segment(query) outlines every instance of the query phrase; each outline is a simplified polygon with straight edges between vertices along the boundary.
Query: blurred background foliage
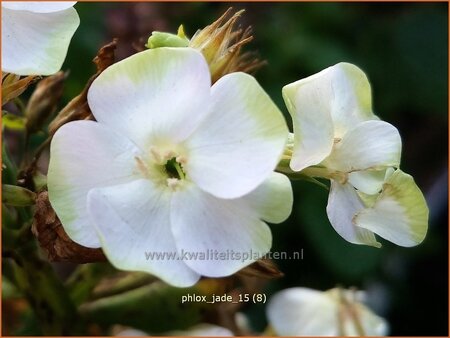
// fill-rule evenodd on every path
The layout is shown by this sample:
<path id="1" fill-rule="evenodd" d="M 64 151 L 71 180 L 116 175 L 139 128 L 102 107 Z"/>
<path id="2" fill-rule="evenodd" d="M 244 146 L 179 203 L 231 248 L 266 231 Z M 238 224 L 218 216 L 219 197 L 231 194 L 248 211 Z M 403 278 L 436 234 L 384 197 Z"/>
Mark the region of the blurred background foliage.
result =
<path id="1" fill-rule="evenodd" d="M 306 182 L 294 182 L 295 204 L 291 217 L 284 224 L 271 226 L 274 236 L 273 251 L 303 251 L 303 260 L 280 260 L 276 263 L 286 276 L 269 282 L 265 290 L 268 295 L 287 287 L 302 286 L 325 290 L 337 285 L 357 287 L 369 291 L 369 303 L 376 312 L 389 320 L 392 335 L 448 335 L 448 63 L 448 3 L 158 3 L 79 3 L 75 6 L 81 18 L 81 24 L 73 39 L 63 70 L 70 70 L 64 93 L 64 104 L 78 94 L 95 70 L 91 61 L 99 48 L 115 37 L 119 38 L 117 56 L 122 59 L 135 52 L 154 30 L 175 32 L 179 24 L 183 24 L 189 36 L 213 21 L 229 7 L 247 10 L 239 22 L 244 26 L 252 25 L 255 39 L 247 48 L 256 50 L 268 64 L 257 72 L 256 77 L 291 122 L 281 96 L 281 86 L 316 73 L 327 67 L 342 61 L 354 63 L 365 71 L 372 85 L 374 111 L 383 119 L 395 125 L 399 130 L 403 140 L 402 169 L 413 175 L 426 196 L 430 209 L 430 223 L 429 232 L 423 244 L 414 248 L 401 248 L 384 241 L 382 250 L 349 244 L 336 234 L 327 219 L 325 208 L 328 194 L 326 190 Z M 249 305 L 244 310 L 255 330 L 263 330 L 266 324 L 264 305 Z M 43 141 L 38 137 L 34 142 Z"/>

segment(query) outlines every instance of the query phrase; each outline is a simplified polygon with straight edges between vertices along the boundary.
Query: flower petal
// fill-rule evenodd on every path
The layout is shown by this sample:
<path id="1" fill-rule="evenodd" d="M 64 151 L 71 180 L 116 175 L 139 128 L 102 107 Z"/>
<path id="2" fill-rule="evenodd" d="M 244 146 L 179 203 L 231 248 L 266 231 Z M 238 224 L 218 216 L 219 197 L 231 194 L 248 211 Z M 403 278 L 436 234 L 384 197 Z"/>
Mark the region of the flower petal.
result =
<path id="1" fill-rule="evenodd" d="M 171 191 L 154 185 L 150 180 L 143 179 L 120 185 L 90 190 L 88 196 L 88 210 L 94 225 L 99 235 L 103 250 L 111 263 L 120 270 L 142 271 L 154 274 L 170 284 L 181 287 L 191 286 L 197 282 L 200 276 L 189 268 L 182 261 L 177 259 L 174 239 L 170 229 L 170 207 Z M 171 259 L 168 255 L 174 255 Z"/>
<path id="2" fill-rule="evenodd" d="M 351 297 L 348 296 L 350 291 L 336 288 L 323 292 L 307 288 L 302 288 L 298 287 L 283 290 L 274 295 L 270 300 L 267 307 L 267 313 L 270 324 L 279 336 L 355 336 L 360 335 L 362 330 L 364 335 L 371 336 L 375 335 L 379 336 L 387 333 L 388 326 L 386 321 L 372 312 L 371 310 L 362 304 L 355 301 L 353 292 Z M 357 322 L 361 326 L 358 331 Z"/>
<path id="3" fill-rule="evenodd" d="M 135 167 L 135 156 L 140 152 L 131 142 L 100 124 L 92 121 L 75 121 L 62 126 L 55 134 L 51 143 L 49 168 L 48 173 L 48 189 L 50 201 L 70 238 L 76 242 L 87 247 L 99 247 L 99 242 L 95 230 L 92 226 L 87 214 L 86 203 L 87 194 L 92 188 L 118 184 L 128 182 L 138 177 Z"/>
<path id="4" fill-rule="evenodd" d="M 283 88 L 283 96 L 293 120 L 295 138 L 294 153 L 291 163 L 291 169 L 299 171 L 309 166 L 318 164 L 329 155 L 332 149 L 334 138 L 340 138 L 351 128 L 360 122 L 378 118 L 371 112 L 371 94 L 370 85 L 364 73 L 356 66 L 346 63 L 340 63 L 311 76 L 288 85 Z"/>
<path id="5" fill-rule="evenodd" d="M 389 330 L 389 326 L 386 320 L 372 312 L 369 308 L 362 304 L 354 304 L 354 309 L 357 314 L 360 323 L 363 329 L 365 336 L 386 336 Z M 359 333 L 355 326 L 355 324 L 348 320 L 344 328 L 346 335 L 351 336 L 359 336 Z"/>
<path id="6" fill-rule="evenodd" d="M 70 41 L 79 24 L 79 18 L 75 9 L 71 8 L 56 12 L 43 14 L 26 11 L 20 11 L 4 8 L 2 8 L 2 71 L 22 75 L 48 75 L 56 73 L 61 67 L 66 55 Z"/>
<path id="7" fill-rule="evenodd" d="M 53 1 L 49 2 L 43 1 L 30 1 L 32 2 L 24 1 L 2 1 L 2 7 L 13 10 L 19 10 L 28 11 L 36 13 L 47 13 L 61 11 L 73 7 L 76 3 L 76 1 Z"/>
<path id="8" fill-rule="evenodd" d="M 371 170 L 351 172 L 348 175 L 348 182 L 354 187 L 360 191 L 366 194 L 372 195 L 377 193 L 381 191 L 384 181 L 386 173 L 386 168 L 381 170 Z"/>
<path id="9" fill-rule="evenodd" d="M 212 88 L 212 101 L 211 113 L 187 142 L 189 157 L 185 167 L 187 173 L 194 182 L 204 190 L 220 198 L 236 198 L 244 195 L 253 190 L 265 180 L 275 168 L 282 154 L 288 134 L 288 130 L 283 116 L 276 106 L 252 76 L 242 73 L 233 73 L 223 77 L 216 82 Z"/>
<path id="10" fill-rule="evenodd" d="M 167 334 L 170 336 L 183 336 L 204 337 L 215 337 L 234 336 L 231 331 L 223 327 L 207 323 L 201 323 L 182 331 L 172 331 Z"/>
<path id="11" fill-rule="evenodd" d="M 140 336 L 147 337 L 149 336 L 149 334 L 143 331 L 132 328 L 126 328 L 115 334 L 115 336 L 128 337 L 136 337 Z"/>
<path id="12" fill-rule="evenodd" d="M 381 247 L 381 245 L 376 239 L 374 235 L 371 231 L 355 226 L 353 219 L 356 214 L 365 208 L 363 203 L 358 196 L 354 188 L 348 184 L 343 185 L 333 180 L 331 182 L 329 197 L 328 199 L 327 212 L 330 222 L 337 233 L 346 240 L 351 243 L 368 245 L 376 247 Z"/>
<path id="13" fill-rule="evenodd" d="M 330 298 L 334 302 L 341 305 L 340 307 L 335 309 L 337 316 L 341 315 L 341 328 L 342 332 L 339 336 L 361 336 L 362 333 L 365 336 L 385 336 L 388 332 L 388 324 L 384 318 L 380 317 L 371 311 L 368 307 L 361 303 L 364 299 L 365 295 L 363 291 L 357 291 L 338 288 L 334 288 L 324 292 L 323 294 Z"/>
<path id="14" fill-rule="evenodd" d="M 426 235 L 428 224 L 428 219 L 429 211 L 424 197 L 411 176 L 405 173 L 400 170 L 396 170 L 386 181 L 383 186 L 383 190 L 372 208 L 363 210 L 357 214 L 354 220 L 356 225 L 369 230 L 390 241 L 398 245 L 407 247 L 414 246 L 422 242 Z"/>
<path id="15" fill-rule="evenodd" d="M 364 121 L 378 119 L 372 112 L 372 101 L 370 84 L 367 77 L 363 71 L 355 65 L 348 63 L 339 63 L 334 66 L 330 67 L 330 78 L 331 92 L 333 96 L 331 113 L 334 127 L 334 138 L 342 138 L 349 130 L 359 123 Z"/>
<path id="16" fill-rule="evenodd" d="M 260 218 L 268 222 L 277 224 L 286 220 L 289 216 L 292 210 L 293 200 L 293 193 L 290 180 L 285 175 L 274 172 L 271 176 L 253 191 L 241 198 L 248 203 L 249 207 L 257 211 Z"/>
<path id="17" fill-rule="evenodd" d="M 138 53 L 107 68 L 93 83 L 88 93 L 88 101 L 94 115 L 98 121 L 127 136 L 144 149 L 148 149 L 156 142 L 169 142 L 176 143 L 182 141 L 189 136 L 209 112 L 210 94 L 211 81 L 208 66 L 200 52 L 190 48 L 158 48 Z"/>
<path id="18" fill-rule="evenodd" d="M 338 336 L 338 304 L 328 297 L 322 292 L 306 288 L 297 287 L 283 290 L 271 297 L 266 309 L 269 322 L 278 336 Z"/>
<path id="19" fill-rule="evenodd" d="M 332 121 L 327 100 L 328 88 L 322 88 L 325 84 L 320 81 L 314 81 L 320 73 L 315 76 L 289 84 L 282 89 L 283 98 L 293 121 L 294 137 L 294 142 L 293 155 L 290 164 L 291 169 L 295 171 L 300 171 L 308 167 L 319 163 L 330 154 L 333 144 L 334 133 Z"/>
<path id="20" fill-rule="evenodd" d="M 386 167 L 398 167 L 400 162 L 401 150 L 401 139 L 397 129 L 389 123 L 382 121 L 367 121 L 361 123 L 347 132 L 340 142 L 335 145 L 331 155 L 322 163 L 328 168 L 343 172 L 348 172 L 372 169 L 382 169 Z"/>
<path id="21" fill-rule="evenodd" d="M 253 262 L 268 252 L 271 246 L 272 238 L 269 227 L 259 219 L 255 211 L 240 199 L 228 200 L 218 198 L 203 191 L 194 185 L 190 184 L 185 186 L 174 194 L 171 207 L 171 217 L 172 229 L 178 249 L 192 258 L 184 261 L 187 265 L 199 274 L 211 277 L 221 277 L 230 275 Z"/>

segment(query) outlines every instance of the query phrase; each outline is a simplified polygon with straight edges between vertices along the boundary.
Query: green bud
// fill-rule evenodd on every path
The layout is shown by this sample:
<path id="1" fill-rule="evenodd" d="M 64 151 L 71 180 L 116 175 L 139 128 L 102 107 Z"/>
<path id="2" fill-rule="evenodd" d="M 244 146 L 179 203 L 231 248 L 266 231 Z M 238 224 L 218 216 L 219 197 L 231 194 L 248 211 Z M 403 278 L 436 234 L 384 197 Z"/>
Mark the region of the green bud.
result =
<path id="1" fill-rule="evenodd" d="M 149 38 L 147 43 L 145 46 L 150 49 L 162 47 L 188 47 L 190 40 L 186 36 L 184 32 L 184 28 L 181 24 L 176 35 L 171 33 L 162 32 L 156 31 L 152 32 L 152 34 Z"/>
<path id="2" fill-rule="evenodd" d="M 33 192 L 25 188 L 13 185 L 3 184 L 2 187 L 2 202 L 7 205 L 21 207 L 26 206 L 30 206 L 35 204 L 36 194 Z"/>
<path id="3" fill-rule="evenodd" d="M 35 191 L 39 191 L 47 185 L 47 176 L 36 170 L 36 171 L 33 175 L 33 177 L 32 177 L 35 189 Z"/>

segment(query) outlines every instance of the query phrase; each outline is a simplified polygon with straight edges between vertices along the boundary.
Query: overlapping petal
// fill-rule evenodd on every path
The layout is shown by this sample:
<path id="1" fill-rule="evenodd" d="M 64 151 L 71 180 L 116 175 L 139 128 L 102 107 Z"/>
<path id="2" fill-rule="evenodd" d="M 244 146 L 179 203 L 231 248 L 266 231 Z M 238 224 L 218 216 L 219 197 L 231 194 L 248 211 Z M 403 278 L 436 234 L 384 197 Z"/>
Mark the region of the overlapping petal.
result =
<path id="1" fill-rule="evenodd" d="M 109 67 L 93 82 L 88 94 L 88 101 L 95 117 L 98 121 L 127 136 L 144 149 L 148 149 L 155 144 L 163 145 L 167 142 L 171 145 L 184 140 L 198 127 L 200 123 L 209 113 L 211 81 L 208 66 L 200 52 L 190 48 L 158 48 L 136 54 Z"/>
<path id="2" fill-rule="evenodd" d="M 365 208 L 365 206 L 352 186 L 348 184 L 341 184 L 335 181 L 331 181 L 330 191 L 328 200 L 328 204 L 326 209 L 329 220 L 336 232 L 346 240 L 351 243 L 368 245 L 376 247 L 381 247 L 381 245 L 376 239 L 372 231 L 357 226 L 354 221 L 354 216 L 359 212 Z"/>
<path id="3" fill-rule="evenodd" d="M 247 203 L 249 207 L 255 211 L 261 219 L 270 223 L 278 224 L 286 220 L 291 213 L 293 204 L 293 193 L 290 180 L 285 175 L 274 172 L 271 176 L 253 191 L 243 197 L 242 198 L 243 202 Z"/>
<path id="4" fill-rule="evenodd" d="M 381 193 L 373 206 L 373 207 L 362 210 L 355 216 L 354 222 L 358 226 L 373 232 L 386 239 L 398 245 L 407 247 L 414 246 L 422 242 L 426 235 L 428 224 L 429 211 L 424 197 L 411 176 L 405 173 L 400 170 L 396 170 L 385 182 Z"/>
<path id="5" fill-rule="evenodd" d="M 322 85 L 313 80 L 317 77 L 312 77 L 290 84 L 284 87 L 282 91 L 285 102 L 293 121 L 294 137 L 294 142 L 293 155 L 289 166 L 295 171 L 300 171 L 309 166 L 318 164 L 329 155 L 332 149 L 334 135 L 333 124 L 330 113 L 328 103 L 322 95 L 321 90 L 316 87 Z"/>
<path id="6" fill-rule="evenodd" d="M 358 67 L 347 63 L 339 63 L 307 78 L 291 83 L 283 88 L 283 96 L 293 120 L 295 138 L 294 153 L 291 163 L 291 169 L 299 171 L 309 166 L 318 164 L 331 153 L 334 139 L 343 137 L 346 132 L 360 122 L 378 118 L 371 112 L 371 94 L 370 85 L 366 76 Z"/>
<path id="7" fill-rule="evenodd" d="M 349 172 L 366 170 L 371 169 L 382 169 L 388 167 L 398 167 L 400 162 L 401 150 L 401 139 L 397 129 L 389 123 L 382 121 L 367 121 L 359 124 L 350 130 L 343 136 L 342 140 L 336 143 L 329 157 L 324 160 L 323 164 L 328 168 L 347 173 Z"/>
<path id="8" fill-rule="evenodd" d="M 275 168 L 282 154 L 288 135 L 288 131 L 284 118 L 276 106 L 252 76 L 242 73 L 234 73 L 225 76 L 218 80 L 212 88 L 212 99 L 211 112 L 187 142 L 188 154 L 189 159 L 185 166 L 190 178 L 202 189 L 220 198 L 236 198 L 244 195 L 253 190 L 265 180 Z"/>
<path id="9" fill-rule="evenodd" d="M 232 274 L 256 260 L 256 255 L 260 258 L 270 250 L 272 239 L 270 229 L 258 216 L 257 212 L 249 207 L 248 203 L 243 203 L 241 199 L 226 200 L 218 198 L 208 193 L 203 191 L 193 184 L 188 184 L 173 195 L 171 206 L 171 217 L 172 229 L 178 250 L 186 253 L 192 257 L 198 257 L 194 259 L 189 259 L 184 262 L 199 274 L 212 277 L 226 276 Z M 206 255 L 209 253 L 209 257 L 199 258 L 201 254 Z M 218 253 L 214 258 L 214 252 Z M 246 259 L 244 255 L 249 255 Z"/>
<path id="10" fill-rule="evenodd" d="M 366 194 L 372 195 L 377 193 L 381 191 L 383 183 L 385 179 L 386 175 L 388 169 L 382 169 L 380 170 L 370 170 L 350 172 L 348 175 L 348 182 L 354 187 L 360 191 Z"/>
<path id="11" fill-rule="evenodd" d="M 61 67 L 66 55 L 70 41 L 79 24 L 79 18 L 77 12 L 67 4 L 50 4 L 46 3 L 34 4 L 15 2 L 2 3 L 2 71 L 22 75 L 48 75 L 56 73 Z M 38 7 L 42 6 L 39 13 Z"/>
<path id="12" fill-rule="evenodd" d="M 88 209 L 93 223 L 98 232 L 103 249 L 110 262 L 118 268 L 123 270 L 142 271 L 151 273 L 173 285 L 183 287 L 195 284 L 200 276 L 189 268 L 185 263 L 174 255 L 178 251 L 171 231 L 170 216 L 170 207 L 171 191 L 167 189 L 158 189 L 151 180 L 143 179 L 120 185 L 92 190 L 88 197 Z M 147 254 L 156 255 L 152 257 Z"/>
<path id="13" fill-rule="evenodd" d="M 88 192 L 93 188 L 129 182 L 139 176 L 136 166 L 135 156 L 140 155 L 140 150 L 133 144 L 125 138 L 102 125 L 92 121 L 76 121 L 65 125 L 56 132 L 53 138 L 50 151 L 50 160 L 48 174 L 48 189 L 50 201 L 69 236 L 79 244 L 89 247 L 100 247 L 96 233 L 88 217 L 86 202 Z"/>

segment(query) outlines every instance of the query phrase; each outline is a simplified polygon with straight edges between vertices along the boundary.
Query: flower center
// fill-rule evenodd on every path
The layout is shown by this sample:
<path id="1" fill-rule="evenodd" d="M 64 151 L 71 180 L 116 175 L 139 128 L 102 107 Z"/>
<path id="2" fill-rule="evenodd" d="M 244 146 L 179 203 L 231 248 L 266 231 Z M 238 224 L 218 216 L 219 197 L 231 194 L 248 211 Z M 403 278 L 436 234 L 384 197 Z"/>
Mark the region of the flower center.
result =
<path id="1" fill-rule="evenodd" d="M 169 178 L 172 178 L 180 180 L 185 179 L 185 173 L 183 169 L 182 164 L 178 162 L 176 157 L 173 157 L 169 160 L 168 160 L 164 166 L 165 171 Z"/>
<path id="2" fill-rule="evenodd" d="M 159 185 L 165 186 L 175 191 L 184 185 L 186 181 L 186 173 L 183 167 L 187 162 L 187 157 L 178 154 L 183 151 L 174 147 L 152 147 L 149 152 L 150 156 L 146 159 L 142 159 L 138 157 L 135 157 L 137 168 L 145 177 L 152 180 Z"/>

